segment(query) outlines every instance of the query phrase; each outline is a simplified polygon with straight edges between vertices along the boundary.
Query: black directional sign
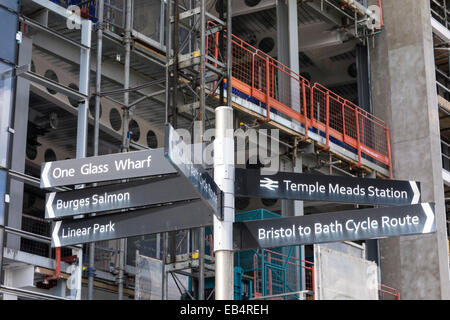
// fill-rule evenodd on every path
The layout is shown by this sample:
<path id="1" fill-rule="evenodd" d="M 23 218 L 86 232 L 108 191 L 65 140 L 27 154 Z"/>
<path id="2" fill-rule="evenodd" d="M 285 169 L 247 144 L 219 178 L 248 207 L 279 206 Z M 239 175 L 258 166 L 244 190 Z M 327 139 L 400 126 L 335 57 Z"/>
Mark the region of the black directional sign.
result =
<path id="1" fill-rule="evenodd" d="M 345 211 L 311 215 L 239 222 L 233 224 L 233 233 L 234 249 L 239 250 L 246 250 L 258 248 L 267 248 L 287 246 L 353 240 L 351 241 L 398 236 L 431 233 L 436 231 L 434 203 L 423 203 L 421 204 Z"/>
<path id="2" fill-rule="evenodd" d="M 420 183 L 413 181 L 385 180 L 381 179 L 357 178 L 299 173 L 279 172 L 273 175 L 262 175 L 259 169 L 243 169 L 235 168 L 235 194 L 242 196 L 250 196 L 266 198 L 318 201 L 340 202 L 377 205 L 390 205 L 394 206 L 420 203 L 421 198 L 420 187 Z"/>
<path id="3" fill-rule="evenodd" d="M 131 208 L 171 202 L 190 200 L 199 198 L 196 192 L 190 187 L 189 182 L 178 174 L 168 176 L 152 178 L 124 183 L 119 183 L 96 187 L 60 192 L 52 192 L 46 194 L 45 217 L 48 219 L 60 219 L 70 216 Z"/>
<path id="4" fill-rule="evenodd" d="M 68 220 L 56 221 L 52 234 L 52 247 L 58 247 L 77 244 L 115 239 L 178 230 L 207 226 L 213 224 L 213 216 L 209 209 L 203 204 L 201 200 L 194 200 L 194 201 L 137 210 L 122 213 L 110 214 L 83 219 Z"/>
<path id="5" fill-rule="evenodd" d="M 176 173 L 176 169 L 170 164 L 164 156 L 164 148 L 132 152 L 112 154 L 100 156 L 65 160 L 43 163 L 41 169 L 41 188 L 46 188 L 67 185 L 72 185 L 105 181 L 165 174 Z"/>
<path id="6" fill-rule="evenodd" d="M 166 124 L 165 135 L 165 155 L 178 170 L 192 185 L 207 205 L 213 210 L 215 215 L 220 219 L 223 219 L 222 203 L 223 199 L 223 193 L 209 174 L 201 165 L 193 163 L 189 155 L 190 151 L 190 146 L 185 143 L 170 124 Z"/>

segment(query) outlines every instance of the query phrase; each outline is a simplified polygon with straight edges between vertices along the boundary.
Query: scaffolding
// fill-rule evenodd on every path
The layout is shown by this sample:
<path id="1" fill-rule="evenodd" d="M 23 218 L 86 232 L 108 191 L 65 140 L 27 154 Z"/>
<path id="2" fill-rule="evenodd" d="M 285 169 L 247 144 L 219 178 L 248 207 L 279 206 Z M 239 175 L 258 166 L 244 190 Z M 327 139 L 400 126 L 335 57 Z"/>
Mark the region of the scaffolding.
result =
<path id="1" fill-rule="evenodd" d="M 218 1 L 219 17 L 212 15 L 206 8 L 206 0 L 185 1 L 75 0 L 28 0 L 47 19 L 20 15 L 19 19 L 24 36 L 33 29 L 63 41 L 79 51 L 79 69 L 68 71 L 78 76 L 80 82 L 73 86 L 64 84 L 49 74 L 43 76 L 36 71 L 36 65 L 18 66 L 17 75 L 55 93 L 64 95 L 68 103 L 64 109 L 78 118 L 77 141 L 77 157 L 87 156 L 89 123 L 94 124 L 93 155 L 99 155 L 99 131 L 106 132 L 122 142 L 121 151 L 148 148 L 133 137 L 139 134 L 131 119 L 150 101 L 156 101 L 164 112 L 164 116 L 156 119 L 193 130 L 193 121 L 201 121 L 200 132 L 215 126 L 213 108 L 230 103 L 236 109 L 266 124 L 282 127 L 287 133 L 319 146 L 319 150 L 332 152 L 349 163 L 348 168 L 361 168 L 367 172 L 376 171 L 385 178 L 391 175 L 389 132 L 384 122 L 318 83 L 313 84 L 278 61 L 232 34 L 230 1 Z M 188 274 L 198 281 L 198 298 L 202 300 L 205 290 L 204 279 L 214 274 L 214 253 L 205 254 L 204 239 L 213 240 L 202 230 L 192 230 L 187 233 L 157 236 L 159 245 L 156 257 L 164 261 L 163 284 L 170 274 Z M 101 276 L 118 285 L 118 295 L 122 295 L 127 286 L 125 257 L 127 244 L 112 241 L 83 247 L 83 259 L 89 281 L 89 297 L 92 298 L 93 278 Z M 291 290 L 286 277 L 289 268 L 302 268 L 309 273 L 314 267 L 289 255 L 264 250 L 255 254 L 253 281 L 255 297 L 281 293 L 280 287 Z M 22 217 L 22 232 L 6 227 L 6 232 L 20 234 L 22 251 L 49 258 L 56 257 L 57 253 L 50 249 L 51 223 L 36 215 L 24 213 Z M 106 100 L 122 111 L 121 125 L 116 130 L 102 121 L 102 105 Z M 119 65 L 124 79 L 107 79 L 102 72 L 102 62 L 105 58 Z M 36 176 L 10 171 L 9 176 L 35 186 L 40 184 Z M 66 22 L 74 15 L 81 15 L 79 28 L 67 28 Z M 90 83 L 92 53 L 96 51 L 95 86 Z M 141 16 L 139 10 L 145 5 L 156 22 L 150 26 L 146 23 L 149 17 Z M 190 244 L 184 252 L 177 251 L 183 240 L 180 235 L 188 236 Z M 69 256 L 81 247 L 62 248 L 61 257 Z M 290 129 L 292 119 L 302 124 L 294 130 Z M 269 276 L 280 280 L 269 285 L 266 281 Z M 296 83 L 294 88 L 282 86 L 287 81 Z M 140 72 L 141 78 L 131 76 L 134 71 Z M 305 284 L 304 290 L 313 291 L 310 284 Z M 360 33 L 362 24 L 356 25 L 356 33 Z M 297 104 L 302 112 L 293 111 Z M 49 15 L 58 18 L 49 20 Z"/>

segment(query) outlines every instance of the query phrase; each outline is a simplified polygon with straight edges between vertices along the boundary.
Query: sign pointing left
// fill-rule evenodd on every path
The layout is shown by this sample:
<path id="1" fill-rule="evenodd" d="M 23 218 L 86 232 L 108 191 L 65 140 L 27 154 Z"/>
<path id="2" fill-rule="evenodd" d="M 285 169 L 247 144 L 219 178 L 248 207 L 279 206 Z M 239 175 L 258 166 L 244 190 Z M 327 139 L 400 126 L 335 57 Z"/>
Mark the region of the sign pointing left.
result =
<path id="1" fill-rule="evenodd" d="M 197 199 L 192 201 L 135 210 L 131 210 L 121 213 L 101 215 L 89 218 L 57 221 L 52 232 L 52 247 L 56 247 L 122 238 L 151 234 L 155 233 L 187 229 L 198 227 L 213 225 L 213 216 L 210 210 L 202 201 Z"/>
<path id="2" fill-rule="evenodd" d="M 143 177 L 156 175 L 177 173 L 177 171 L 164 156 L 164 148 L 132 152 L 112 154 L 100 156 L 65 160 L 43 163 L 41 169 L 41 188 L 47 188 L 59 186 L 80 184 L 139 177 Z"/>

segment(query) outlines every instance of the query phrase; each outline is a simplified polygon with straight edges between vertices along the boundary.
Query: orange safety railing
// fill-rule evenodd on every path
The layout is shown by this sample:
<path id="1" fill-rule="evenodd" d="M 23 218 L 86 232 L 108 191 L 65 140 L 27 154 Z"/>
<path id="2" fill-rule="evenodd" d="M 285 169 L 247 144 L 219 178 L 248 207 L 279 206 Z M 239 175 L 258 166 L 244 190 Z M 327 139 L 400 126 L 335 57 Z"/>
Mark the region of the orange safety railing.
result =
<path id="1" fill-rule="evenodd" d="M 390 178 L 392 175 L 389 129 L 385 122 L 364 110 L 318 83 L 310 84 L 309 81 L 276 60 L 233 35 L 232 44 L 232 84 L 234 89 L 245 95 L 258 101 L 267 110 L 266 121 L 270 120 L 271 111 L 283 117 L 297 121 L 305 126 L 305 137 L 308 138 L 309 132 L 317 132 L 325 137 L 326 143 L 324 150 L 329 149 L 331 139 L 344 144 L 343 146 L 357 154 L 358 160 L 354 166 L 361 166 L 363 155 L 379 162 L 388 167 Z M 218 45 L 218 34 L 207 36 L 207 60 L 212 63 L 219 60 Z M 211 21 L 208 26 L 215 26 Z"/>
<path id="2" fill-rule="evenodd" d="M 380 284 L 378 291 L 379 293 L 379 299 L 382 300 L 400 300 L 400 293 L 397 289 L 386 286 L 387 285 Z"/>

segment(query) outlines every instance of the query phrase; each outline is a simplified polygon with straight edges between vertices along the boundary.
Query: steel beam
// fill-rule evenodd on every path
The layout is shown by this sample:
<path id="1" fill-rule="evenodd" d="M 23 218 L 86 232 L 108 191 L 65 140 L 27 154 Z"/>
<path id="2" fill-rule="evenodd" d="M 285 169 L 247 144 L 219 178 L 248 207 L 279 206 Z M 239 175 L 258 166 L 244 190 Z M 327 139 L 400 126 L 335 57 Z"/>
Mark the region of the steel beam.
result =
<path id="1" fill-rule="evenodd" d="M 66 96 L 79 101 L 83 101 L 89 98 L 86 93 L 84 94 L 67 86 L 59 84 L 59 83 L 50 79 L 44 77 L 34 72 L 27 71 L 22 73 L 18 73 L 17 75 L 25 79 L 60 93 Z"/>

